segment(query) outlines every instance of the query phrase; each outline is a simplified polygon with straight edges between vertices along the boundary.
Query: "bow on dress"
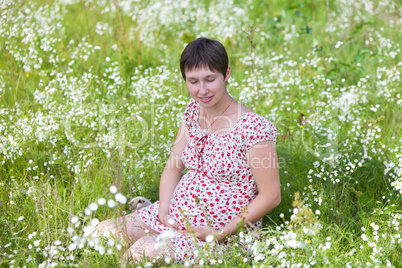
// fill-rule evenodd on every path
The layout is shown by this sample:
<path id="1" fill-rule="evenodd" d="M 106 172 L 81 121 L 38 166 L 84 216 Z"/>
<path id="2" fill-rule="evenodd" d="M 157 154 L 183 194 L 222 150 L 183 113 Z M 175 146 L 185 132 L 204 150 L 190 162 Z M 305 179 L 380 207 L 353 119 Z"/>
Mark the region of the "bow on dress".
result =
<path id="1" fill-rule="evenodd" d="M 197 156 L 198 167 L 197 168 L 197 173 L 200 172 L 201 172 L 206 176 L 207 176 L 207 172 L 203 167 L 204 162 L 203 155 L 202 155 L 204 151 L 205 145 L 205 143 L 208 138 L 209 134 L 205 133 L 197 140 L 195 148 Z"/>

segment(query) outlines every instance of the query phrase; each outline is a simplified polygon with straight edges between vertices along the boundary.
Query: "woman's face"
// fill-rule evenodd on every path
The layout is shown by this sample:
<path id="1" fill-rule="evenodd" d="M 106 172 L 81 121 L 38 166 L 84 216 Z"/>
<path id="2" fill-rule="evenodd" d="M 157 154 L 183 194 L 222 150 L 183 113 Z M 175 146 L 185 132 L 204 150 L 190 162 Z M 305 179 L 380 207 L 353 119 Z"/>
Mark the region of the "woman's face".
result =
<path id="1" fill-rule="evenodd" d="M 221 72 L 219 72 L 210 70 L 208 67 L 203 67 L 189 71 L 185 71 L 186 80 L 186 84 L 189 92 L 193 99 L 205 107 L 210 107 L 215 105 L 225 96 L 226 92 L 226 83 L 230 77 L 230 67 L 229 65 L 225 78 Z"/>

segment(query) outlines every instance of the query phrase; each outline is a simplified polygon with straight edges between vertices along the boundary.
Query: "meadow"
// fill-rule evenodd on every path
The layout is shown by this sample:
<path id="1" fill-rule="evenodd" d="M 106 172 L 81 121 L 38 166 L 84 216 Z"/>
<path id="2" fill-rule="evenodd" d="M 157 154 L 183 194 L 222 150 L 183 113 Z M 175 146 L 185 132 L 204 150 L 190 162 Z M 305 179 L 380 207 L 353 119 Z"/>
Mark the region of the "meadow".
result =
<path id="1" fill-rule="evenodd" d="M 196 258 L 185 262 L 186 266 L 246 267 L 402 267 L 402 102 L 401 59 L 402 3 L 398 0 L 298 0 L 212 0 L 112 0 L 0 0 L 0 267 L 116 267 L 125 247 L 120 241 L 111 239 L 91 239 L 91 233 L 98 222 L 128 212 L 128 199 L 134 196 L 145 196 L 154 201 L 158 200 L 159 179 L 173 144 L 189 95 L 179 69 L 179 56 L 187 43 L 201 36 L 219 39 L 225 46 L 233 72 L 227 90 L 237 100 L 274 123 L 278 131 L 276 146 L 278 152 L 282 194 L 282 203 L 263 218 L 265 228 L 257 234 L 240 233 L 232 238 L 236 245 L 225 255 L 199 248 Z M 133 267 L 179 266 L 167 258 L 137 263 Z"/>

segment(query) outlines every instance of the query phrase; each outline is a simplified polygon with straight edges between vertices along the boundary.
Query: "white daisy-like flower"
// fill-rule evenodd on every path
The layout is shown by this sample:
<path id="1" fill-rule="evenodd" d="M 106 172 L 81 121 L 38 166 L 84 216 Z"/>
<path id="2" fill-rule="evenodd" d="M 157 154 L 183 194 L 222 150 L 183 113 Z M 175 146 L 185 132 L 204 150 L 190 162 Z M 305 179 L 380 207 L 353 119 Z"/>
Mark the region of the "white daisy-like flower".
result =
<path id="1" fill-rule="evenodd" d="M 112 194 L 116 194 L 117 192 L 117 187 L 114 185 L 112 185 L 112 187 L 111 185 L 109 189 Z"/>
<path id="2" fill-rule="evenodd" d="M 69 245 L 68 248 L 69 251 L 73 251 L 78 247 L 73 243 Z"/>
<path id="3" fill-rule="evenodd" d="M 88 208 L 85 208 L 84 213 L 85 215 L 89 216 L 90 215 L 92 211 Z"/>
<path id="4" fill-rule="evenodd" d="M 113 208 L 116 206 L 116 202 L 114 200 L 110 199 L 110 201 L 109 199 L 107 203 L 108 207 Z"/>
<path id="5" fill-rule="evenodd" d="M 106 203 L 106 199 L 104 198 L 99 198 L 98 200 L 98 204 L 101 205 L 105 205 Z"/>
<path id="6" fill-rule="evenodd" d="M 109 239 L 107 243 L 108 246 L 110 247 L 114 246 L 115 243 L 113 239 Z"/>
<path id="7" fill-rule="evenodd" d="M 122 194 L 121 193 L 117 193 L 115 196 L 116 201 L 120 202 L 121 204 L 125 204 L 127 202 L 127 198 Z"/>
<path id="8" fill-rule="evenodd" d="M 96 226 L 99 224 L 99 219 L 95 218 L 94 217 L 91 221 L 91 225 L 95 227 Z"/>
<path id="9" fill-rule="evenodd" d="M 90 226 L 84 226 L 83 228 L 84 236 L 89 236 L 95 231 L 95 227 L 92 225 L 88 225 Z"/>
<path id="10" fill-rule="evenodd" d="M 206 236 L 205 241 L 208 243 L 212 243 L 214 241 L 214 237 L 211 233 L 211 235 Z"/>
<path id="11" fill-rule="evenodd" d="M 70 221 L 71 221 L 72 224 L 74 224 L 78 222 L 79 218 L 77 216 L 73 216 Z"/>
<path id="12" fill-rule="evenodd" d="M 99 246 L 98 251 L 100 255 L 104 255 L 105 253 L 105 248 L 103 246 Z"/>
<path id="13" fill-rule="evenodd" d="M 96 203 L 92 203 L 87 207 L 92 211 L 96 211 L 98 209 L 98 205 Z"/>

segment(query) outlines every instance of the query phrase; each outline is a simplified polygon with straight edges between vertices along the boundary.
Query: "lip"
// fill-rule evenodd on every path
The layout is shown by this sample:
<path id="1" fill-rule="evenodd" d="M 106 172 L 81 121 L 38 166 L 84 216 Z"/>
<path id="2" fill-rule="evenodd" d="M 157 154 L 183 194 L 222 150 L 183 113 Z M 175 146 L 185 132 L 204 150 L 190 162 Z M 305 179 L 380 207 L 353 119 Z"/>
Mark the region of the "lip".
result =
<path id="1" fill-rule="evenodd" d="M 206 97 L 200 98 L 202 97 L 198 98 L 204 103 L 210 102 L 212 100 L 213 96 L 209 96 L 211 97 Z"/>

